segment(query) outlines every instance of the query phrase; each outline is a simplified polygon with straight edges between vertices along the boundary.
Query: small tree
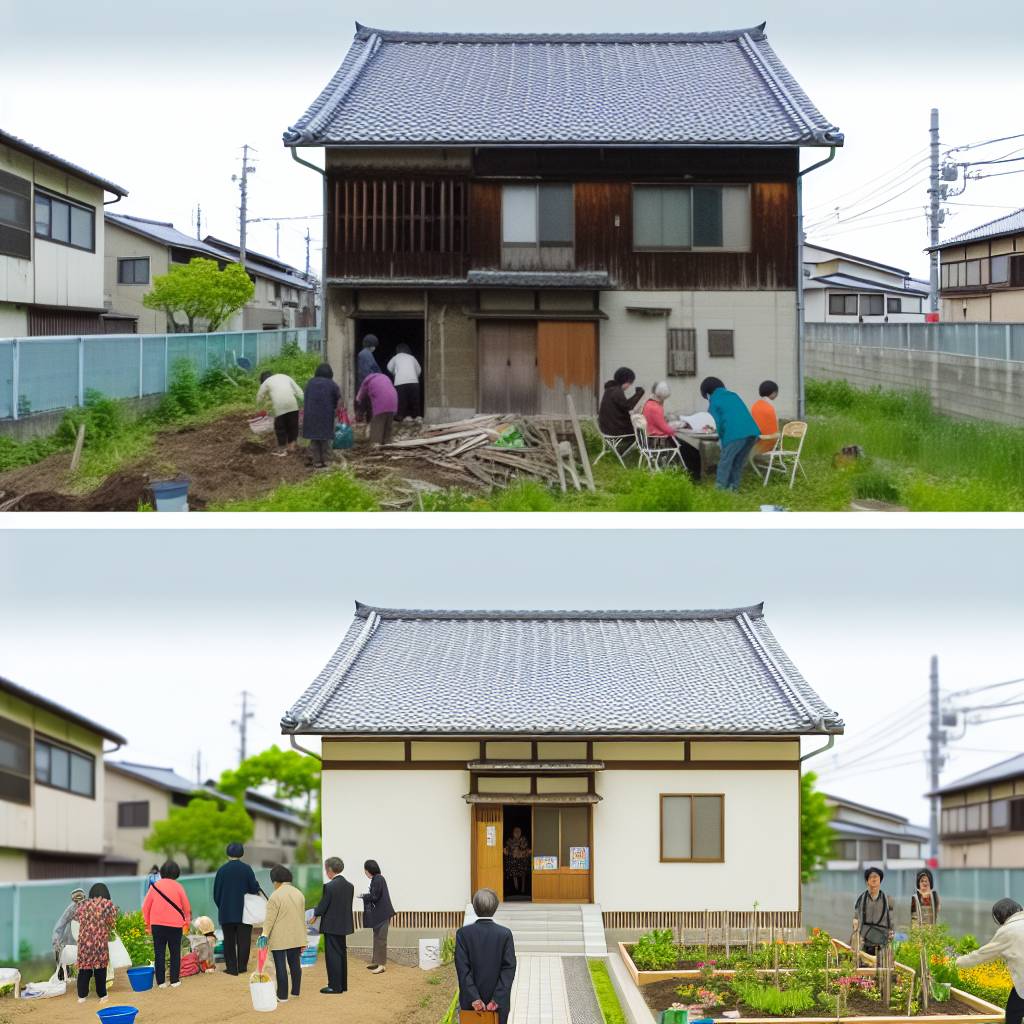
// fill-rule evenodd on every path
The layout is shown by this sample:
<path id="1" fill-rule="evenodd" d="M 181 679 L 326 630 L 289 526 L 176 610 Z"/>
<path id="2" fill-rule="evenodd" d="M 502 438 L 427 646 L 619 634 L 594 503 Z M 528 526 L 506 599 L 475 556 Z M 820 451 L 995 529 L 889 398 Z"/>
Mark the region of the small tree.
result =
<path id="1" fill-rule="evenodd" d="M 215 799 L 197 795 L 184 807 L 172 807 L 166 820 L 155 822 L 151 833 L 144 842 L 145 849 L 159 853 L 168 858 L 179 857 L 184 858 L 189 872 L 195 871 L 200 863 L 211 866 L 221 858 L 228 842 L 246 842 L 253 835 L 253 823 L 240 800 L 223 805 Z"/>
<path id="2" fill-rule="evenodd" d="M 147 308 L 163 310 L 176 326 L 175 314 L 180 312 L 186 317 L 189 332 L 195 332 L 196 320 L 205 320 L 207 331 L 215 331 L 232 315 L 244 306 L 254 295 L 254 285 L 242 267 L 237 264 L 227 264 L 221 271 L 216 261 L 197 256 L 186 265 L 174 264 L 167 274 L 154 278 L 152 289 L 142 299 Z"/>
<path id="3" fill-rule="evenodd" d="M 815 787 L 817 776 L 812 772 L 807 772 L 801 776 L 801 880 L 806 883 L 812 880 L 831 855 L 834 841 L 834 835 L 829 823 L 833 815 L 833 809 L 827 804 L 825 795 L 817 791 Z"/>

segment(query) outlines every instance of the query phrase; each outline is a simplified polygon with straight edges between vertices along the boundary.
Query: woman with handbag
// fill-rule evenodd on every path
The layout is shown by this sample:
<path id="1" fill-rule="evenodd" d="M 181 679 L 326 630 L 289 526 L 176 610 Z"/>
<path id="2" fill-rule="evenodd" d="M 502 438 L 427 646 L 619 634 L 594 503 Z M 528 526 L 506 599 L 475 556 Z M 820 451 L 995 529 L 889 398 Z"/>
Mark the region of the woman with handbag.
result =
<path id="1" fill-rule="evenodd" d="M 78 904 L 73 917 L 79 922 L 77 949 L 77 990 L 79 1003 L 85 1002 L 89 992 L 90 981 L 94 979 L 96 992 L 101 1003 L 107 1003 L 107 972 L 109 964 L 109 941 L 117 916 L 117 909 L 111 900 L 108 888 L 102 883 L 96 883 L 90 889 L 88 898 Z"/>
<path id="2" fill-rule="evenodd" d="M 364 871 L 370 883 L 368 892 L 360 895 L 364 904 L 363 925 L 373 930 L 373 944 L 372 961 L 367 968 L 374 974 L 384 973 L 387 959 L 387 937 L 390 919 L 396 914 L 390 900 L 388 887 L 376 860 L 367 860 L 364 864 Z"/>
<path id="3" fill-rule="evenodd" d="M 180 982 L 182 935 L 190 929 L 191 909 L 187 894 L 179 882 L 180 869 L 176 862 L 168 861 L 160 868 L 161 880 L 149 886 L 143 903 L 142 910 L 147 932 L 152 934 L 155 957 L 155 979 L 158 987 L 165 988 L 169 985 L 165 979 L 167 951 L 170 953 L 170 987 L 178 987 Z"/>

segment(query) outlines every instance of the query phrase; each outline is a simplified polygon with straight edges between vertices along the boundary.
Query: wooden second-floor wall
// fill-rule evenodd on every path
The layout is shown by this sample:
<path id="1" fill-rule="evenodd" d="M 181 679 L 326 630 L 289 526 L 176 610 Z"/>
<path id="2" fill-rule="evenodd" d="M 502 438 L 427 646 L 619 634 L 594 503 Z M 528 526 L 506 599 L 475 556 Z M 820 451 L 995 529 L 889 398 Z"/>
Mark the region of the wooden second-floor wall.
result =
<path id="1" fill-rule="evenodd" d="M 798 156 L 797 150 L 507 149 L 416 151 L 328 151 L 328 278 L 464 279 L 468 271 L 509 269 L 502 243 L 502 189 L 505 184 L 556 183 L 573 184 L 574 238 L 568 260 L 551 269 L 607 272 L 613 288 L 637 289 L 766 290 L 796 287 L 796 180 Z M 750 238 L 743 251 L 641 251 L 633 244 L 633 186 L 644 185 L 747 185 L 750 191 Z"/>

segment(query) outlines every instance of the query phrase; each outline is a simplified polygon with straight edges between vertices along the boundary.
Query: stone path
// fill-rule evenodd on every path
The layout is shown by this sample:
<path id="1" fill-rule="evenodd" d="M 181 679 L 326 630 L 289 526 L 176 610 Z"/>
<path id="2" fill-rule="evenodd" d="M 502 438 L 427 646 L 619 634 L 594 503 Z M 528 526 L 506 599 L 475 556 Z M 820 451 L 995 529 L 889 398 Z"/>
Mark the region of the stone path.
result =
<path id="1" fill-rule="evenodd" d="M 517 973 L 513 989 L 509 1024 L 602 1024 L 600 1010 L 593 992 L 585 957 L 566 957 L 548 954 L 522 954 L 517 957 Z"/>

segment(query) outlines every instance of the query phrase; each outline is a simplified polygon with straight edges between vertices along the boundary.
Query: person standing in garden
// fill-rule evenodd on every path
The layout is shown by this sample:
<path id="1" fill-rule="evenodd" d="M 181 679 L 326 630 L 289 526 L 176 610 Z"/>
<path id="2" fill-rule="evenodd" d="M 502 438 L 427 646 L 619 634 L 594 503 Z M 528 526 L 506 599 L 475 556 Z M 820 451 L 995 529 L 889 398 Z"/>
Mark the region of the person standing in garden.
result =
<path id="1" fill-rule="evenodd" d="M 956 968 L 968 968 L 999 959 L 1004 961 L 1013 981 L 1008 996 L 1005 1011 L 1005 1024 L 1024 1024 L 1024 908 L 1016 901 L 1010 898 L 1003 898 L 993 905 L 992 914 L 998 928 L 991 940 L 981 948 L 956 958 Z"/>
<path id="2" fill-rule="evenodd" d="M 170 960 L 170 987 L 178 987 L 180 982 L 182 934 L 188 931 L 191 918 L 191 909 L 187 894 L 182 886 L 177 880 L 180 876 L 180 868 L 175 861 L 167 861 L 160 869 L 161 879 L 149 886 L 143 903 L 142 910 L 147 932 L 152 935 L 154 948 L 155 977 L 158 987 L 165 988 L 169 984 L 165 979 L 167 953 Z"/>
<path id="3" fill-rule="evenodd" d="M 107 1003 L 107 972 L 109 964 L 109 942 L 117 917 L 117 909 L 111 899 L 107 885 L 98 882 L 91 887 L 88 897 L 77 905 L 74 917 L 80 924 L 77 947 L 77 991 L 79 1003 L 84 1003 L 88 997 L 90 981 L 94 980 L 96 993 L 101 1003 Z"/>
<path id="4" fill-rule="evenodd" d="M 860 935 L 862 951 L 874 957 L 893 939 L 892 903 L 881 889 L 881 884 L 884 874 L 881 868 L 869 867 L 864 874 L 867 888 L 858 898 L 855 904 L 855 916 L 853 922 L 854 932 Z"/>
<path id="5" fill-rule="evenodd" d="M 213 899 L 218 909 L 218 917 L 223 933 L 225 972 L 231 976 L 247 972 L 251 946 L 252 926 L 243 922 L 245 896 L 260 894 L 260 888 L 252 868 L 241 860 L 244 855 L 243 845 L 236 842 L 228 845 L 226 851 L 228 861 L 219 868 L 214 879 Z"/>
<path id="6" fill-rule="evenodd" d="M 387 938 L 390 919 L 396 914 L 390 899 L 388 887 L 378 863 L 374 860 L 367 860 L 364 865 L 364 871 L 370 883 L 368 892 L 360 895 L 364 905 L 363 925 L 373 930 L 373 940 L 372 961 L 367 968 L 374 974 L 384 973 L 387 959 Z"/>
<path id="7" fill-rule="evenodd" d="M 307 942 L 304 895 L 292 883 L 292 874 L 285 866 L 277 865 L 271 871 L 270 877 L 275 889 L 268 900 L 261 940 L 265 940 L 274 960 L 278 1002 L 286 1002 L 289 998 L 288 975 L 291 975 L 291 996 L 296 997 L 300 996 L 301 978 L 301 953 Z"/>
<path id="8" fill-rule="evenodd" d="M 313 912 L 313 922 L 320 920 L 319 929 L 325 940 L 325 954 L 328 984 L 319 991 L 323 994 L 341 994 L 347 991 L 347 936 L 354 932 L 353 915 L 354 886 L 340 874 L 344 869 L 343 861 L 335 856 L 325 860 L 325 870 L 328 880 L 323 889 L 322 897 Z"/>
<path id="9" fill-rule="evenodd" d="M 717 470 L 716 487 L 738 492 L 743 470 L 751 451 L 761 434 L 758 424 L 739 395 L 727 389 L 722 381 L 715 377 L 707 377 L 701 382 L 700 389 L 701 395 L 709 401 L 709 413 L 714 417 L 721 448 L 721 454 Z"/>
<path id="10" fill-rule="evenodd" d="M 369 404 L 370 417 L 369 438 L 371 444 L 377 446 L 390 442 L 394 415 L 398 407 L 398 396 L 394 385 L 389 377 L 382 373 L 372 373 L 363 382 L 356 397 L 356 406 Z"/>
<path id="11" fill-rule="evenodd" d="M 72 925 L 78 907 L 86 898 L 86 891 L 81 888 L 74 888 L 70 895 L 71 901 L 65 909 L 55 925 L 52 935 L 52 946 L 58 969 L 58 978 L 65 979 L 65 967 L 61 963 L 62 952 L 65 947 L 75 945 L 72 929 Z"/>
<path id="12" fill-rule="evenodd" d="M 294 451 L 297 444 L 299 429 L 299 406 L 304 394 L 294 380 L 286 374 L 280 373 L 274 374 L 266 371 L 261 374 L 261 384 L 256 396 L 256 404 L 261 405 L 265 402 L 269 401 L 274 417 L 274 430 L 278 448 L 274 455 L 285 456 L 289 450 Z"/>
<path id="13" fill-rule="evenodd" d="M 340 388 L 333 379 L 333 371 L 329 363 L 324 362 L 318 366 L 313 377 L 306 383 L 304 397 L 303 436 L 311 442 L 310 461 L 317 468 L 323 468 L 327 465 L 334 436 L 336 415 L 341 399 Z"/>
<path id="14" fill-rule="evenodd" d="M 917 872 L 915 884 L 915 892 L 911 897 L 911 928 L 932 926 L 938 923 L 940 902 L 939 895 L 934 887 L 934 880 L 931 870 L 924 868 Z"/>

